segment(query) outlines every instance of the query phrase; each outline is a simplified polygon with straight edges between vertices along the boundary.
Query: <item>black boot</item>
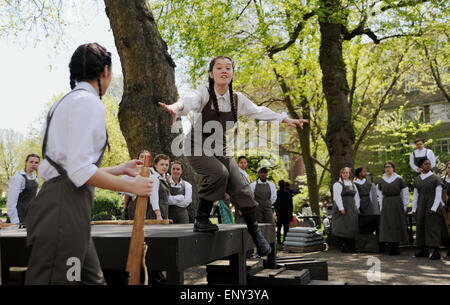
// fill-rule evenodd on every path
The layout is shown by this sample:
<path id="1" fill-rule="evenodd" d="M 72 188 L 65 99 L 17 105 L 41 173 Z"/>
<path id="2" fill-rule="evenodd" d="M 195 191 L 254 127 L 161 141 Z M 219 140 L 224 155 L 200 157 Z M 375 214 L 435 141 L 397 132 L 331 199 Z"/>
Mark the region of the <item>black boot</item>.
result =
<path id="1" fill-rule="evenodd" d="M 433 247 L 431 256 L 428 258 L 431 260 L 439 260 L 441 257 L 439 249 L 439 247 Z"/>
<path id="2" fill-rule="evenodd" d="M 398 255 L 400 254 L 399 249 L 399 243 L 394 242 L 390 242 L 392 243 L 389 243 L 389 247 L 390 251 L 389 250 L 389 255 L 393 256 Z"/>
<path id="3" fill-rule="evenodd" d="M 427 246 L 421 246 L 419 250 L 415 253 L 415 257 L 428 257 L 429 255 L 429 251 Z"/>
<path id="4" fill-rule="evenodd" d="M 200 199 L 196 217 L 195 216 L 193 232 L 207 232 L 218 231 L 219 229 L 217 225 L 211 223 L 209 219 L 209 218 L 213 204 L 213 201 L 203 200 L 205 199 Z"/>
<path id="5" fill-rule="evenodd" d="M 271 247 L 265 239 L 260 230 L 258 226 L 258 221 L 257 223 L 255 209 L 250 209 L 252 210 L 242 211 L 242 213 L 247 225 L 248 231 L 252 238 L 257 248 L 258 255 L 262 257 L 271 254 Z"/>

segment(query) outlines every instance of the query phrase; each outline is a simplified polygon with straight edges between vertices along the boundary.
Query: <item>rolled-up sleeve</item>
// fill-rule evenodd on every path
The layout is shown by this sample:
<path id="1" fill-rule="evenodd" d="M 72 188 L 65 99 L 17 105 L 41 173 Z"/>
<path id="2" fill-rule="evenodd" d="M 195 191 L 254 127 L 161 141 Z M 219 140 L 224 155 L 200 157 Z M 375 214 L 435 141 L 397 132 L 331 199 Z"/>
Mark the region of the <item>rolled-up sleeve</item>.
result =
<path id="1" fill-rule="evenodd" d="M 95 164 L 99 156 L 98 152 L 100 147 L 104 145 L 106 140 L 105 117 L 105 107 L 100 103 L 96 97 L 85 96 L 82 98 L 78 98 L 73 102 L 70 114 L 67 124 L 68 135 L 67 144 L 67 160 L 65 160 L 67 174 L 70 180 L 78 187 L 84 185 L 96 172 L 98 168 Z"/>
<path id="2" fill-rule="evenodd" d="M 255 104 L 244 95 L 238 92 L 237 94 L 239 103 L 238 112 L 240 116 L 246 116 L 255 119 L 266 121 L 276 121 L 280 122 L 289 116 L 285 113 L 280 114 L 264 106 L 258 106 Z"/>

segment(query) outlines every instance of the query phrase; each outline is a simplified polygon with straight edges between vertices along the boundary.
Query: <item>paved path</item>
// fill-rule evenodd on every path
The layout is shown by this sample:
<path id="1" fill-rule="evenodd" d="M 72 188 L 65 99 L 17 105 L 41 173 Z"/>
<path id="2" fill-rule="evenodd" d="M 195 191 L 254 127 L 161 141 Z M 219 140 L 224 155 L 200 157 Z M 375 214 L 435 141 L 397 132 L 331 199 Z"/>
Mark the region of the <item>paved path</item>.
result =
<path id="1" fill-rule="evenodd" d="M 415 258 L 413 255 L 415 250 L 411 248 L 402 248 L 400 256 L 390 256 L 386 254 L 352 253 L 354 254 L 343 253 L 333 248 L 325 252 L 305 253 L 290 253 L 283 251 L 278 251 L 277 255 L 281 257 L 290 256 L 302 256 L 306 258 L 313 258 L 326 260 L 328 264 L 329 280 L 336 281 L 343 281 L 352 285 L 371 285 L 375 284 L 388 285 L 432 285 L 436 284 L 445 285 L 450 285 L 450 258 L 446 258 L 444 249 L 441 251 L 442 259 L 436 261 L 423 258 Z M 207 284 L 206 277 L 206 266 L 189 268 L 185 273 L 185 284 L 189 284 L 198 285 Z M 379 260 L 380 272 L 380 281 L 368 281 L 368 270 L 374 266 L 371 262 Z M 374 275 L 374 273 L 369 273 L 369 275 Z"/>

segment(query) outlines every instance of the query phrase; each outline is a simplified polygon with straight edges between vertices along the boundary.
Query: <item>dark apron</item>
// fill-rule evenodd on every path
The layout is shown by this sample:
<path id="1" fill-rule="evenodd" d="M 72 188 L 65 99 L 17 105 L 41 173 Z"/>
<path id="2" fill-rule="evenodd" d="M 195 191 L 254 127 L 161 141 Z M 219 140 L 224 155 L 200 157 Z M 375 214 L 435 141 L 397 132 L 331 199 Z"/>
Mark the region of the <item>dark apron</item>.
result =
<path id="1" fill-rule="evenodd" d="M 254 193 L 255 199 L 258 203 L 256 210 L 256 215 L 258 223 L 274 223 L 273 218 L 271 198 L 271 192 L 270 187 L 268 183 L 263 184 L 256 182 L 255 189 Z"/>
<path id="2" fill-rule="evenodd" d="M 332 235 L 345 238 L 354 238 L 359 234 L 358 211 L 356 206 L 354 197 L 356 193 L 356 188 L 353 183 L 352 186 L 346 186 L 344 183 L 340 182 L 343 188 L 341 193 L 344 209 L 347 215 L 342 215 L 339 210 L 336 203 L 333 204 L 332 213 Z"/>
<path id="3" fill-rule="evenodd" d="M 356 183 L 355 184 L 358 190 L 358 193 L 360 197 L 360 206 L 359 210 L 361 215 L 370 215 L 372 211 L 370 198 L 370 194 L 372 186 L 370 182 L 366 180 L 365 184 L 360 185 Z"/>
<path id="4" fill-rule="evenodd" d="M 382 208 L 380 219 L 380 224 L 379 233 L 381 242 L 394 242 L 402 244 L 408 243 L 408 234 L 404 207 L 401 195 L 402 189 L 406 187 L 406 183 L 402 179 L 398 178 L 391 183 L 388 183 L 382 179 L 378 186 L 383 195 Z"/>
<path id="5" fill-rule="evenodd" d="M 425 149 L 425 155 L 422 157 L 416 157 L 415 153 L 414 152 L 413 150 L 414 164 L 418 167 L 420 166 L 418 165 L 420 160 L 425 160 L 429 159 L 427 157 L 427 149 Z M 421 174 L 419 172 L 418 174 L 415 170 L 414 172 L 414 177 L 415 177 L 419 175 Z"/>
<path id="6" fill-rule="evenodd" d="M 129 203 L 127 206 L 128 217 L 130 220 L 134 220 L 136 207 L 138 198 L 138 196 L 133 200 L 130 199 Z M 147 202 L 146 219 L 151 219 L 151 215 L 152 209 L 150 204 L 150 200 L 148 197 Z"/>
<path id="7" fill-rule="evenodd" d="M 75 284 L 79 283 L 88 284 L 105 284 L 105 282 L 94 244 L 90 235 L 91 227 L 91 211 L 95 188 L 86 184 L 78 188 L 68 178 L 66 170 L 56 163 L 46 155 L 46 146 L 49 126 L 54 112 L 61 102 L 72 92 L 85 89 L 75 89 L 62 98 L 55 107 L 53 112 L 48 114 L 46 131 L 44 138 L 42 156 L 57 170 L 60 175 L 46 181 L 36 198 L 30 204 L 26 215 L 27 231 L 27 244 L 32 247 L 25 280 L 25 284 Z M 80 282 L 68 279 L 78 265 L 81 269 L 81 275 Z M 106 141 L 101 154 L 95 165 L 100 167 L 104 151 L 109 141 Z M 75 259 L 79 264 L 73 263 Z"/>
<path id="8" fill-rule="evenodd" d="M 160 176 L 158 178 L 160 183 L 159 184 L 159 208 L 161 213 L 161 217 L 164 219 L 169 219 L 168 211 L 169 209 L 168 199 L 170 194 L 170 188 L 167 181 L 164 177 Z M 155 213 L 151 207 L 150 212 L 150 219 L 156 219 L 157 217 Z"/>
<path id="9" fill-rule="evenodd" d="M 233 198 L 233 202 L 238 209 L 251 209 L 258 205 L 254 198 L 249 184 L 240 171 L 234 157 L 225 155 L 227 151 L 226 136 L 225 132 L 228 126 L 230 130 L 235 124 L 226 124 L 227 121 L 235 122 L 232 112 L 220 112 L 220 117 L 211 106 L 211 101 L 209 101 L 202 110 L 202 119 L 198 119 L 188 135 L 187 135 L 185 144 L 190 142 L 191 151 L 185 145 L 185 154 L 191 166 L 201 179 L 201 186 L 199 192 L 199 198 L 210 201 L 223 200 L 226 192 Z M 202 149 L 203 144 L 211 134 L 203 132 L 203 126 L 209 121 L 216 121 L 220 122 L 224 134 L 222 139 L 216 139 L 216 146 L 218 143 L 223 147 L 219 147 L 223 155 L 219 156 L 212 152 L 212 156 L 205 155 Z M 201 140 L 194 138 L 194 130 L 202 130 Z M 201 152 L 200 156 L 192 155 L 196 146 Z M 234 100 L 236 103 L 236 109 L 238 109 L 237 96 L 235 93 Z"/>
<path id="10" fill-rule="evenodd" d="M 175 224 L 185 224 L 189 223 L 189 218 L 187 210 L 187 207 L 181 207 L 174 205 L 170 205 L 169 208 L 169 219 L 172 219 Z M 185 182 L 183 181 L 182 180 L 181 187 L 170 187 L 170 195 L 174 196 L 181 195 L 185 196 Z"/>
<path id="11" fill-rule="evenodd" d="M 437 186 L 442 184 L 441 179 L 434 174 L 423 180 L 418 175 L 415 179 L 414 186 L 418 191 L 419 194 L 417 202 L 416 219 L 416 245 L 419 246 L 438 247 L 441 243 L 441 237 L 444 231 L 445 225 L 441 205 L 440 203 L 435 214 L 431 214 L 430 210 L 433 205 L 435 197 L 435 191 Z"/>

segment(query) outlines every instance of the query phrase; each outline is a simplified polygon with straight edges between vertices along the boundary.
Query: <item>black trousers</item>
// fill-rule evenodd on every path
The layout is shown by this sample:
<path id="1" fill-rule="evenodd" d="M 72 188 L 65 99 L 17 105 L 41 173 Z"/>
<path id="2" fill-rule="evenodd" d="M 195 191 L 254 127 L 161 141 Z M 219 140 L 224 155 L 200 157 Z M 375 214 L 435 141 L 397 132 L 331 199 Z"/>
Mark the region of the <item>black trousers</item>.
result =
<path id="1" fill-rule="evenodd" d="M 281 229 L 283 226 L 283 242 L 285 241 L 287 234 L 289 230 L 289 223 L 285 223 L 277 222 L 277 240 L 279 244 L 281 241 Z"/>

